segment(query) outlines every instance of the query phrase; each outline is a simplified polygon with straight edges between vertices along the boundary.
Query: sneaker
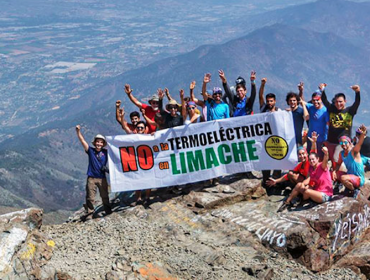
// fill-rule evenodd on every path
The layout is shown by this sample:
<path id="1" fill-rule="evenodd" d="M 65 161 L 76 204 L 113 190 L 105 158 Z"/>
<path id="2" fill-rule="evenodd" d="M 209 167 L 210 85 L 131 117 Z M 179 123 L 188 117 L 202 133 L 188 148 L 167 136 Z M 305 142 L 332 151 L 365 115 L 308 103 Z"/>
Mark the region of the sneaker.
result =
<path id="1" fill-rule="evenodd" d="M 287 210 L 290 205 L 290 203 L 283 202 L 282 204 L 277 211 L 277 213 L 283 212 L 286 208 Z"/>
<path id="2" fill-rule="evenodd" d="M 170 191 L 174 194 L 177 194 L 178 195 L 182 193 L 182 188 L 178 186 L 176 186 Z"/>
<path id="3" fill-rule="evenodd" d="M 353 192 L 353 198 L 356 199 L 357 199 L 357 198 L 360 193 L 360 189 L 359 188 L 355 188 Z"/>
<path id="4" fill-rule="evenodd" d="M 251 172 L 246 172 L 245 174 L 247 179 L 259 179 Z"/>
<path id="5" fill-rule="evenodd" d="M 93 212 L 86 214 L 83 218 L 82 220 L 85 222 L 93 219 Z"/>
<path id="6" fill-rule="evenodd" d="M 212 181 L 212 185 L 215 186 L 219 185 L 219 179 L 218 178 L 214 178 Z"/>

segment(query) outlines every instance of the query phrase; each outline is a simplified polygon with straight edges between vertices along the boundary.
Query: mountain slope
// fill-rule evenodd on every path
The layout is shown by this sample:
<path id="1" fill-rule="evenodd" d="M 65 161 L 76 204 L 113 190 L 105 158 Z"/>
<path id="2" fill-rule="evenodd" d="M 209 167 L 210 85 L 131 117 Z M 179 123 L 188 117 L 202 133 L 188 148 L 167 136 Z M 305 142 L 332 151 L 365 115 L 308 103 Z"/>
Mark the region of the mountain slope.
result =
<path id="1" fill-rule="evenodd" d="M 327 93 L 329 97 L 340 90 L 347 94 L 349 103 L 353 102 L 354 95 L 349 88 L 351 84 L 360 83 L 363 93 L 369 92 L 370 85 L 367 79 L 370 73 L 369 64 L 370 53 L 331 33 L 320 33 L 280 24 L 271 26 L 262 28 L 248 35 L 221 45 L 203 46 L 190 53 L 157 62 L 145 67 L 114 78 L 93 91 L 90 96 L 86 96 L 61 109 L 60 114 L 64 112 L 66 116 L 65 120 L 50 123 L 21 135 L 15 139 L 5 141 L 0 150 L 0 161 L 4 169 L 8 172 L 8 176 L 0 175 L 0 186 L 17 195 L 48 210 L 76 208 L 83 201 L 85 173 L 87 166 L 87 158 L 75 135 L 74 126 L 79 123 L 83 125 L 83 132 L 89 140 L 98 132 L 109 135 L 123 132 L 115 122 L 114 103 L 116 99 L 121 98 L 128 113 L 134 108 L 122 91 L 123 83 L 130 83 L 134 89 L 134 94 L 142 99 L 148 98 L 158 87 L 168 86 L 174 98 L 178 98 L 177 93 L 179 88 L 187 89 L 189 84 L 194 78 L 197 82 L 197 92 L 199 92 L 204 73 L 211 71 L 213 77 L 210 87 L 221 85 L 216 73 L 218 69 L 224 69 L 231 85 L 235 77 L 241 74 L 247 79 L 249 71 L 253 69 L 257 71 L 258 78 L 268 77 L 266 92 L 276 92 L 281 107 L 285 107 L 284 101 L 286 92 L 296 89 L 296 84 L 300 81 L 305 81 L 307 98 L 320 82 L 328 83 Z M 365 106 L 361 105 L 355 121 L 361 120 L 361 116 L 365 111 Z M 363 94 L 362 104 L 369 101 L 368 96 Z M 96 95 L 100 100 L 95 102 Z M 80 110 L 81 106 L 86 111 Z M 74 113 L 68 116 L 68 112 Z"/>

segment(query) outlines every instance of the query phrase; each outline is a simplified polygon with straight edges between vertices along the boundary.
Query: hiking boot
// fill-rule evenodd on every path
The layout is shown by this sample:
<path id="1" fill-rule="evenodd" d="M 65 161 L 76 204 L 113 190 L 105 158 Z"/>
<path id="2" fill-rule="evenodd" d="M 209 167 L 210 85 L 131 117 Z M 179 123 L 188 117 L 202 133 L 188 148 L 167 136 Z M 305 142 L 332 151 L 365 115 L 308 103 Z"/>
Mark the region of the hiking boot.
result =
<path id="1" fill-rule="evenodd" d="M 219 179 L 218 178 L 214 178 L 212 181 L 212 185 L 215 186 L 219 185 Z"/>
<path id="2" fill-rule="evenodd" d="M 286 208 L 287 210 L 289 206 L 290 208 L 290 203 L 283 202 L 282 204 L 277 211 L 277 213 L 283 212 Z"/>

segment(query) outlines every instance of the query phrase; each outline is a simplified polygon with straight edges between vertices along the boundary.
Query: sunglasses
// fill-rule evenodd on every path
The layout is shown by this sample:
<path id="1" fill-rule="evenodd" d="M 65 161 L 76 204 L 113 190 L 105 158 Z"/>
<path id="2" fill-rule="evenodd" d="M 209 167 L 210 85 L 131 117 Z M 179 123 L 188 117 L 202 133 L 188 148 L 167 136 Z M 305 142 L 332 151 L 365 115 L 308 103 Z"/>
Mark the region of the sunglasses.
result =
<path id="1" fill-rule="evenodd" d="M 171 110 L 174 109 L 178 109 L 178 107 L 176 106 L 169 106 L 170 111 Z"/>
<path id="2" fill-rule="evenodd" d="M 140 130 L 144 130 L 146 128 L 142 126 L 137 126 L 136 129 Z"/>
<path id="3" fill-rule="evenodd" d="M 157 101 L 152 101 L 149 103 L 154 104 L 159 104 L 159 102 Z"/>
<path id="4" fill-rule="evenodd" d="M 195 107 L 188 107 L 188 110 L 195 110 Z"/>
<path id="5" fill-rule="evenodd" d="M 222 95 L 222 93 L 220 92 L 216 92 L 212 94 L 215 96 L 218 95 Z"/>
<path id="6" fill-rule="evenodd" d="M 346 145 L 350 142 L 346 141 L 342 141 L 338 144 L 342 145 Z"/>

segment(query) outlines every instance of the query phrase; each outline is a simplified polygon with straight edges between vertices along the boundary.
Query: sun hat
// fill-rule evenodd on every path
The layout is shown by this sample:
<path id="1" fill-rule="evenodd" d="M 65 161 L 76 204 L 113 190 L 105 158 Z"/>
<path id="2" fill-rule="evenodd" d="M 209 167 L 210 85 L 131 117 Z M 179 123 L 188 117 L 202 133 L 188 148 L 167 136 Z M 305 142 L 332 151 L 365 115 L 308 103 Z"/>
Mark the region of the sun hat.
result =
<path id="1" fill-rule="evenodd" d="M 148 102 L 149 102 L 150 105 L 152 101 L 155 101 L 159 102 L 159 98 L 157 94 L 153 94 L 151 98 Z"/>
<path id="2" fill-rule="evenodd" d="M 100 139 L 104 141 L 104 143 L 103 147 L 106 146 L 107 142 L 106 143 L 106 138 L 102 135 L 101 134 L 97 134 L 94 138 L 92 142 L 91 142 L 95 147 L 95 143 L 97 139 Z"/>
<path id="3" fill-rule="evenodd" d="M 166 106 L 166 110 L 170 111 L 168 110 L 170 110 L 169 107 L 175 105 L 179 107 L 180 105 L 175 101 L 177 100 L 171 99 L 167 105 Z"/>

